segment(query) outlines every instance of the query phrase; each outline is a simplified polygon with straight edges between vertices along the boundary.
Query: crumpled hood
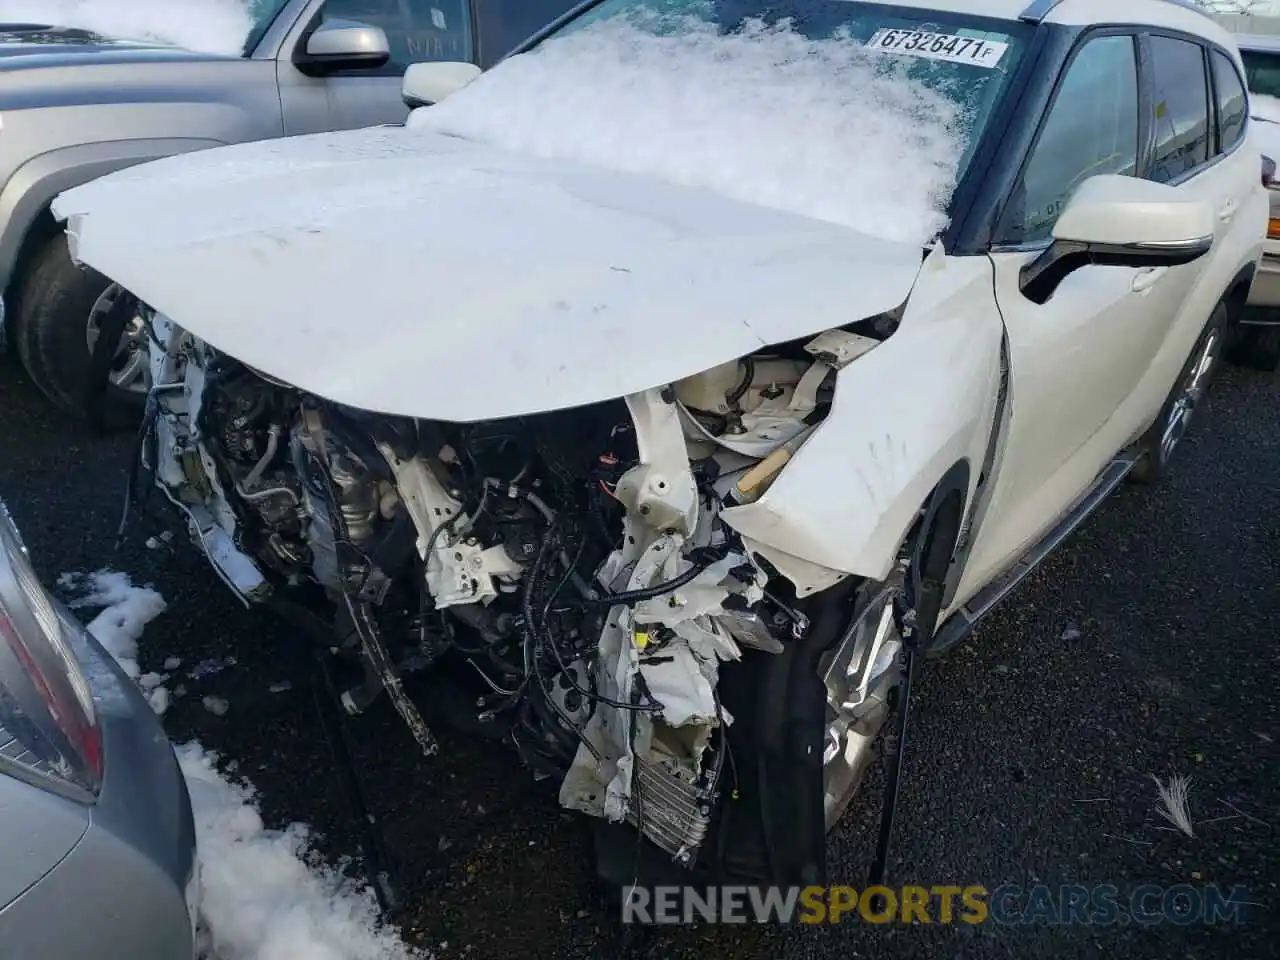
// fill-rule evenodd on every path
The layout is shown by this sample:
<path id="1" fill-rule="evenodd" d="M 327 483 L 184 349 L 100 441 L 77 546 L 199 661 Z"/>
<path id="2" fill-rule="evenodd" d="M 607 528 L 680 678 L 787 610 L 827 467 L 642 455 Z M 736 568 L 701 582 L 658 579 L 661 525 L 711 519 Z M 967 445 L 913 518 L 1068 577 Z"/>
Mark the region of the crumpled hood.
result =
<path id="1" fill-rule="evenodd" d="M 906 299 L 923 260 L 920 247 L 872 238 L 847 228 L 645 178 L 508 153 L 469 141 L 397 126 L 222 147 L 133 167 L 64 193 L 53 204 L 56 217 L 67 220 L 73 253 L 214 347 L 274 377 L 335 401 L 376 412 L 455 421 L 498 418 L 586 404 L 658 386 L 749 353 L 892 309 Z"/>

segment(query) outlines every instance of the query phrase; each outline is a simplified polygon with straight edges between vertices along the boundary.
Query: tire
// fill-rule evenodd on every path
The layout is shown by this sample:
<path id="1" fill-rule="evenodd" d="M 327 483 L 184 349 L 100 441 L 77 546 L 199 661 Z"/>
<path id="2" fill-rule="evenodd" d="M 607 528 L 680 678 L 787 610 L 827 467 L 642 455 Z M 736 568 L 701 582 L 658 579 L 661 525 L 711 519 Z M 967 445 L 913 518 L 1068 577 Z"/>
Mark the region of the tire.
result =
<path id="1" fill-rule="evenodd" d="M 1229 355 L 1230 361 L 1238 365 L 1267 372 L 1275 372 L 1280 366 L 1280 324 L 1273 325 L 1242 325 L 1238 327 Z"/>
<path id="2" fill-rule="evenodd" d="M 828 727 L 826 690 L 819 673 L 823 655 L 837 644 L 845 628 L 871 594 L 866 583 L 853 581 L 838 585 L 804 604 L 812 621 L 804 639 L 786 643 L 781 654 L 747 651 L 741 661 L 721 664 L 719 692 L 724 710 L 735 719 L 727 729 L 730 762 L 724 764 L 720 795 L 709 832 L 693 870 L 681 868 L 646 838 L 641 840 L 629 825 L 593 823 L 598 878 L 606 890 L 616 894 L 637 879 L 643 885 L 696 885 L 704 883 L 793 886 L 822 883 L 825 876 L 826 826 L 824 803 L 823 748 Z"/>
<path id="3" fill-rule="evenodd" d="M 1140 442 L 1141 458 L 1129 475 L 1132 482 L 1150 486 L 1165 476 L 1173 453 L 1193 418 L 1195 410 L 1202 404 L 1223 355 L 1229 330 L 1229 315 L 1225 304 L 1220 302 L 1215 308 L 1183 367 L 1157 418 Z"/>
<path id="4" fill-rule="evenodd" d="M 94 270 L 77 266 L 71 259 L 65 237 L 59 233 L 48 239 L 32 258 L 30 266 L 21 280 L 17 323 L 13 329 L 16 353 L 33 382 L 59 410 L 78 419 L 87 417 L 86 401 L 91 355 L 86 335 L 89 318 L 111 285 L 108 279 Z M 108 384 L 106 394 L 107 411 L 104 421 L 113 426 L 135 425 L 145 403 L 145 394 Z"/>
<path id="5" fill-rule="evenodd" d="M 898 568 L 884 584 L 852 579 L 794 605 L 810 617 L 809 629 L 801 639 L 786 642 L 779 654 L 748 651 L 741 661 L 721 664 L 719 692 L 724 710 L 735 719 L 727 729 L 728 761 L 709 832 L 693 872 L 677 867 L 656 846 L 622 825 L 596 824 L 595 839 L 598 875 L 606 889 L 618 895 L 626 885 L 692 885 L 706 883 L 792 887 L 825 884 L 827 836 L 856 794 L 894 711 L 902 661 L 890 644 L 901 644 L 894 607 L 904 588 L 911 593 Z M 962 514 L 964 483 L 938 488 L 904 545 L 902 555 L 940 587 L 952 556 Z M 852 716 L 834 711 L 824 676 L 836 656 L 852 651 L 851 662 L 883 664 Z M 839 759 L 856 740 L 853 763 L 842 764 Z M 848 671 L 839 660 L 833 673 L 838 677 Z M 877 637 L 882 638 L 879 657 L 875 654 Z M 827 762 L 827 745 L 836 746 Z"/>

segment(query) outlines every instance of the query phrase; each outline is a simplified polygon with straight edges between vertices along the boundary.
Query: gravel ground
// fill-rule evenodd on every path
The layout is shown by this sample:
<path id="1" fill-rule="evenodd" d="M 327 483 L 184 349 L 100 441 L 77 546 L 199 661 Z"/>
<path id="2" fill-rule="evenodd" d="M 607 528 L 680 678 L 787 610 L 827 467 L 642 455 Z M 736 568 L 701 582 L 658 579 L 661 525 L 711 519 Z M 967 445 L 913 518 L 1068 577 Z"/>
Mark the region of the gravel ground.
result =
<path id="1" fill-rule="evenodd" d="M 839 957 L 1116 957 L 1175 959 L 1280 957 L 1279 747 L 1280 605 L 1280 378 L 1229 371 L 1165 481 L 1153 491 L 1125 486 L 965 647 L 924 673 L 917 702 L 891 879 L 902 884 L 1115 884 L 1123 893 L 1141 884 L 1212 883 L 1247 886 L 1253 906 L 1245 923 L 1225 926 L 872 926 L 856 921 L 821 930 L 695 929 L 633 934 L 626 942 L 593 887 L 586 825 L 558 809 L 551 783 L 534 783 L 505 749 L 441 732 L 442 754 L 428 761 L 418 756 L 407 732 L 385 703 L 353 724 L 358 757 L 395 861 L 406 936 L 445 957 Z M 242 609 L 192 554 L 147 549 L 144 530 L 113 547 L 129 444 L 127 439 L 96 436 L 50 412 L 20 375 L 7 368 L 0 372 L 0 486 L 48 583 L 62 572 L 110 567 L 157 586 L 171 605 L 144 637 L 144 667 L 158 670 L 167 656 L 183 657 L 183 672 L 208 659 L 237 658 L 223 671 L 181 681 L 187 689 L 165 716 L 175 739 L 195 737 L 230 759 L 259 787 L 267 820 L 310 822 L 330 856 L 358 850 L 289 635 Z M 831 881 L 863 884 L 879 805 L 872 801 L 851 811 L 833 839 Z M 1195 839 L 1168 830 L 1155 813 L 1154 775 L 1191 774 Z M 201 706 L 205 695 L 225 698 L 230 708 L 220 717 Z"/>

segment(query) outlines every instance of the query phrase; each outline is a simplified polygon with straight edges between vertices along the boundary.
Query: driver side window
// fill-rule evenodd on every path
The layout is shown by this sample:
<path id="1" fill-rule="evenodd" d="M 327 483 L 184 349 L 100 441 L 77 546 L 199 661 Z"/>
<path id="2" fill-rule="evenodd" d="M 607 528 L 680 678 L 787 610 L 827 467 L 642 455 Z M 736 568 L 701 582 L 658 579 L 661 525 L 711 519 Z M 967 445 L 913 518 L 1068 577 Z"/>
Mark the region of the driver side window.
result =
<path id="1" fill-rule="evenodd" d="M 1105 36 L 1085 42 L 1069 65 L 1004 214 L 1000 235 L 1002 243 L 1024 244 L 1049 240 L 1056 220 L 1072 191 L 1084 180 L 1097 174 L 1134 174 L 1136 170 L 1139 126 L 1137 63 L 1133 36 Z"/>
<path id="2" fill-rule="evenodd" d="M 470 61 L 474 59 L 470 0 L 327 0 L 321 11 L 321 21 L 350 20 L 381 28 L 387 36 L 391 54 L 390 62 L 376 73 L 400 75 L 412 63 L 428 61 Z"/>

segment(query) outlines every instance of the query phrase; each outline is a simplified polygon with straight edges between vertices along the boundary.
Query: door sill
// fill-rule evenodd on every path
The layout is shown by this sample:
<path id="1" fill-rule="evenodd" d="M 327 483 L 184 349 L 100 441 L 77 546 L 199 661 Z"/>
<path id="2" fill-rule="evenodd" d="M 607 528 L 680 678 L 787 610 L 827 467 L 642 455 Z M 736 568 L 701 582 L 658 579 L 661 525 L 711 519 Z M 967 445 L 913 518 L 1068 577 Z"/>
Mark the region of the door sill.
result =
<path id="1" fill-rule="evenodd" d="M 938 630 L 928 648 L 931 655 L 940 654 L 963 642 L 981 620 L 1001 603 L 1020 583 L 1046 560 L 1101 504 L 1119 485 L 1141 460 L 1141 454 L 1132 448 L 1120 454 L 1101 472 L 1090 486 L 1064 513 L 1061 519 L 1010 566 L 949 617 Z"/>

